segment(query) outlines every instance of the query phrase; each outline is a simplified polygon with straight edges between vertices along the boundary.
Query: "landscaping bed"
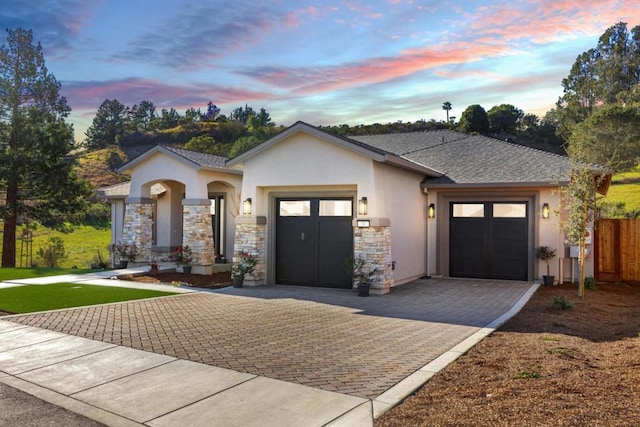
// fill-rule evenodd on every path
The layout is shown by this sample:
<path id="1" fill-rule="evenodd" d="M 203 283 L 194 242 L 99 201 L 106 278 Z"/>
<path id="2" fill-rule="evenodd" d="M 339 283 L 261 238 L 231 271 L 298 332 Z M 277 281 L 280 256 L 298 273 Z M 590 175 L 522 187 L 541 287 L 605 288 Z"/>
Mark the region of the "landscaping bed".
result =
<path id="1" fill-rule="evenodd" d="M 413 395 L 378 419 L 375 427 L 398 426 L 478 426 L 488 425 L 505 426 L 537 425 L 592 426 L 634 426 L 640 424 L 640 308 L 640 284 L 629 285 L 597 284 L 597 290 L 587 290 L 584 300 L 577 296 L 577 285 L 564 285 L 540 288 L 519 314 L 431 379 Z M 551 308 L 554 299 L 561 306 L 563 301 L 574 305 L 569 309 Z"/>
<path id="2" fill-rule="evenodd" d="M 143 275 L 122 277 L 123 280 L 129 280 L 146 283 L 162 283 L 175 284 L 179 283 L 183 286 L 189 286 L 201 288 L 216 289 L 232 285 L 230 272 L 224 272 L 214 273 L 210 275 L 188 274 L 172 272 L 161 272 L 153 274 L 149 273 Z"/>

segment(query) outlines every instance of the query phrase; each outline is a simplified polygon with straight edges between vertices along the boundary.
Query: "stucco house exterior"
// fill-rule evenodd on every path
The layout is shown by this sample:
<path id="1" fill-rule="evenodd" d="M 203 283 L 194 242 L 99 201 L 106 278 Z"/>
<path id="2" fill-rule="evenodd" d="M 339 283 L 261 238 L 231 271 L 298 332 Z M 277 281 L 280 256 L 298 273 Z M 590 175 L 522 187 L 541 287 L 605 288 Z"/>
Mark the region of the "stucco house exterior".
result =
<path id="1" fill-rule="evenodd" d="M 287 284 L 351 288 L 352 284 L 344 268 L 345 258 L 363 256 L 379 273 L 371 292 L 379 293 L 424 276 L 463 277 L 533 281 L 546 274 L 546 267 L 535 258 L 535 248 L 543 245 L 558 249 L 558 257 L 551 263 L 551 275 L 568 277 L 570 266 L 564 258 L 565 244 L 560 227 L 558 189 L 568 182 L 569 162 L 565 157 L 490 138 L 447 130 L 412 133 L 346 137 L 337 136 L 303 122 L 298 122 L 255 148 L 231 159 L 158 145 L 123 166 L 119 171 L 131 175 L 131 182 L 103 189 L 101 193 L 112 205 L 112 241 L 134 242 L 141 248 L 140 263 L 165 258 L 179 245 L 189 245 L 195 254 L 194 273 L 211 273 L 215 255 L 224 254 L 230 261 L 238 251 L 250 252 L 259 258 L 256 273 L 244 280 L 248 285 Z M 594 268 L 589 260 L 586 273 Z"/>

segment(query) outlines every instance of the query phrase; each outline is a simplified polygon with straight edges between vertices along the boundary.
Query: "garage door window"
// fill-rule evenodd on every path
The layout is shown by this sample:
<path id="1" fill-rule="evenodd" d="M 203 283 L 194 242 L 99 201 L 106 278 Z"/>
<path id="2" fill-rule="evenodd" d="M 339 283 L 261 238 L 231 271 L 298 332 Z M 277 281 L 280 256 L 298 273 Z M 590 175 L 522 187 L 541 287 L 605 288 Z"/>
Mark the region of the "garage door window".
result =
<path id="1" fill-rule="evenodd" d="M 342 217 L 340 216 L 351 217 L 352 215 L 352 200 L 319 200 L 319 216 L 335 216 Z"/>
<path id="2" fill-rule="evenodd" d="M 524 203 L 493 203 L 493 218 L 526 218 L 526 209 L 527 205 Z"/>
<path id="3" fill-rule="evenodd" d="M 457 218 L 479 218 L 484 217 L 484 204 L 480 203 L 463 203 L 454 203 L 452 215 Z"/>
<path id="4" fill-rule="evenodd" d="M 290 217 L 311 216 L 310 200 L 299 200 L 287 201 L 283 200 L 279 202 L 279 216 L 286 217 Z"/>

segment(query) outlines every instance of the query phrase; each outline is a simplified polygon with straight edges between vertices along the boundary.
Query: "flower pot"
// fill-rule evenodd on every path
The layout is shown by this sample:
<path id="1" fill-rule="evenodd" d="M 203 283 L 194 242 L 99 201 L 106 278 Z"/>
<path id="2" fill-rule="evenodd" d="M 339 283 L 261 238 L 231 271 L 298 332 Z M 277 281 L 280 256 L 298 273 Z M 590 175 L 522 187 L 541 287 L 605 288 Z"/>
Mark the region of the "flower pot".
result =
<path id="1" fill-rule="evenodd" d="M 543 278 L 543 282 L 544 286 L 551 286 L 554 284 L 554 280 L 555 276 L 544 275 Z"/>
<path id="2" fill-rule="evenodd" d="M 191 274 L 192 268 L 192 266 L 188 266 L 184 265 L 186 266 L 182 266 L 183 273 L 186 274 Z"/>
<path id="3" fill-rule="evenodd" d="M 363 297 L 368 297 L 370 293 L 370 283 L 359 283 L 358 286 L 358 296 Z"/>
<path id="4" fill-rule="evenodd" d="M 155 274 L 159 272 L 158 264 L 154 262 L 150 266 L 150 272 L 151 274 Z"/>
<path id="5" fill-rule="evenodd" d="M 242 276 L 234 276 L 232 280 L 233 282 L 233 287 L 235 288 L 239 288 L 243 287 L 243 283 L 244 279 Z"/>
<path id="6" fill-rule="evenodd" d="M 120 269 L 126 269 L 128 265 L 128 261 L 126 260 L 121 260 L 120 262 L 119 260 L 118 267 Z"/>

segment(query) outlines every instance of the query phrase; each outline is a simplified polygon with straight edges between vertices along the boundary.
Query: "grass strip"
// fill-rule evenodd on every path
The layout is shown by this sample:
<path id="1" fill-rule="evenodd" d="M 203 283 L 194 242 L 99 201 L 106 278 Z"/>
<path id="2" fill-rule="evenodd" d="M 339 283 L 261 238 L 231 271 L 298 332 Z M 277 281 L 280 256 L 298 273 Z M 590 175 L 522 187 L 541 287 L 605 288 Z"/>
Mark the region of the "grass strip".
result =
<path id="1" fill-rule="evenodd" d="M 99 270 L 64 268 L 0 268 L 0 281 L 4 281 L 11 280 L 29 278 L 54 276 L 54 275 L 77 274 L 83 274 L 97 271 Z"/>
<path id="2" fill-rule="evenodd" d="M 172 295 L 176 293 L 140 289 L 100 286 L 75 283 L 56 283 L 58 284 L 22 286 L 0 289 L 0 310 L 15 313 L 26 313 L 91 305 L 158 297 Z"/>

